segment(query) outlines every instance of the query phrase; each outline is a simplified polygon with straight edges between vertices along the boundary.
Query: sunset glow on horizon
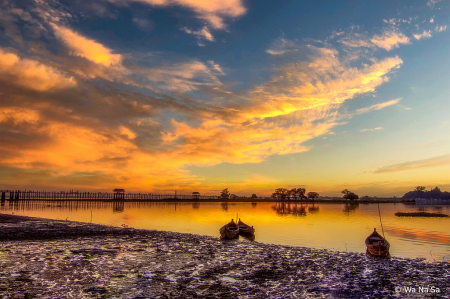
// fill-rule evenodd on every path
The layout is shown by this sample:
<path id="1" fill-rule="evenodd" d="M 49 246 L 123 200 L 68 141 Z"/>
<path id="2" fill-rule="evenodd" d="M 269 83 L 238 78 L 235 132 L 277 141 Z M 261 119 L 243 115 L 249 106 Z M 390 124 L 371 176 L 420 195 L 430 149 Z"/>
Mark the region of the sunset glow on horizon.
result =
<path id="1" fill-rule="evenodd" d="M 231 0 L 213 1 L 189 0 L 148 0 L 42 1 L 2 1 L 0 8 L 0 167 L 1 189 L 108 191 L 118 187 L 133 192 L 218 194 L 227 187 L 232 194 L 268 196 L 277 188 L 304 188 L 324 196 L 341 196 L 340 191 L 347 188 L 361 196 L 401 196 L 418 185 L 450 191 L 450 83 L 449 2 L 437 0 L 357 3 L 349 1 L 323 3 Z"/>

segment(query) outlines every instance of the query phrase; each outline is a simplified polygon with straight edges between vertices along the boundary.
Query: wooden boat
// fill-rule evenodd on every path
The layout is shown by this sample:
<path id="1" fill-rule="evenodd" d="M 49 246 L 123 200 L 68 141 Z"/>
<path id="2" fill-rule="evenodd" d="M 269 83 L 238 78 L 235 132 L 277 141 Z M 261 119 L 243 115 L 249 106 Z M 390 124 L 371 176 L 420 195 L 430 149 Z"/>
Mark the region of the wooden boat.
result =
<path id="1" fill-rule="evenodd" d="M 375 228 L 374 227 L 374 231 L 366 238 L 365 243 L 367 248 L 367 252 L 372 255 L 377 256 L 385 256 L 389 255 L 389 251 L 390 245 L 388 241 L 379 234 L 377 232 Z"/>
<path id="2" fill-rule="evenodd" d="M 241 221 L 239 217 L 238 225 L 239 229 L 239 233 L 245 235 L 254 235 L 255 229 L 253 227 L 246 224 Z"/>
<path id="3" fill-rule="evenodd" d="M 239 236 L 239 228 L 237 224 L 235 223 L 233 219 L 230 222 L 222 227 L 221 227 L 219 231 L 221 235 L 221 239 L 233 239 Z"/>

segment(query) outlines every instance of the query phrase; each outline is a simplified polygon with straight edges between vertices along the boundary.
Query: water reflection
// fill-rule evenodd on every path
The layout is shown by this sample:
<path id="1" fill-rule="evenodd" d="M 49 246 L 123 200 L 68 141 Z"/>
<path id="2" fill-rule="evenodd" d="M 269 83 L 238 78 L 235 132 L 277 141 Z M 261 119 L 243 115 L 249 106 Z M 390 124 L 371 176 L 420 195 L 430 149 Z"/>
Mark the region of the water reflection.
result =
<path id="1" fill-rule="evenodd" d="M 222 209 L 223 211 L 227 212 L 228 210 L 228 202 L 223 202 L 221 203 Z"/>
<path id="2" fill-rule="evenodd" d="M 313 202 L 311 207 L 310 205 L 308 208 L 308 212 L 312 214 L 318 213 L 319 211 L 319 206 L 314 204 Z"/>
<path id="3" fill-rule="evenodd" d="M 113 203 L 113 213 L 120 213 L 124 211 L 125 207 L 125 203 L 122 201 L 118 201 Z"/>
<path id="4" fill-rule="evenodd" d="M 283 216 L 291 215 L 296 216 L 306 216 L 306 210 L 307 204 L 303 205 L 302 202 L 300 205 L 296 203 L 293 204 L 289 203 L 279 202 L 272 206 L 273 211 L 274 209 L 278 215 Z"/>
<path id="5" fill-rule="evenodd" d="M 348 215 L 353 212 L 355 212 L 358 208 L 359 210 L 359 203 L 346 203 L 344 208 L 343 211 L 345 213 Z"/>
<path id="6" fill-rule="evenodd" d="M 361 204 L 350 202 L 346 204 L 262 202 L 235 203 L 217 202 L 213 203 L 203 202 L 125 202 L 121 201 L 109 202 L 80 201 L 7 201 L 0 204 L 0 212 L 12 214 L 58 219 L 66 219 L 90 223 L 92 214 L 92 222 L 102 224 L 119 226 L 123 225 L 139 228 L 165 230 L 208 235 L 217 237 L 218 229 L 232 218 L 236 219 L 237 214 L 245 222 L 254 226 L 257 231 L 255 241 L 270 243 L 363 252 L 365 251 L 364 238 L 372 232 L 374 227 L 381 231 L 377 204 Z M 395 256 L 431 258 L 430 251 L 435 259 L 450 260 L 448 249 L 450 244 L 450 218 L 440 218 L 395 217 L 396 212 L 434 211 L 450 215 L 450 206 L 436 205 L 419 205 L 398 203 L 396 204 L 380 204 L 380 208 L 386 237 L 391 244 L 391 255 Z"/>

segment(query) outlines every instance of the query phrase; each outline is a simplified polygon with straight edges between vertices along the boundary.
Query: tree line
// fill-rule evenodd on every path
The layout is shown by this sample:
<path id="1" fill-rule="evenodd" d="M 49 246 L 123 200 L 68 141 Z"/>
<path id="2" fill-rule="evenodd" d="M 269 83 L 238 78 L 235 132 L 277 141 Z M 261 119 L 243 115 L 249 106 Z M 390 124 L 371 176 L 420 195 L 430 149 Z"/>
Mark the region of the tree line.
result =
<path id="1" fill-rule="evenodd" d="M 314 200 L 314 199 L 319 197 L 319 193 L 315 192 L 308 192 L 306 195 L 306 191 L 305 188 L 295 188 L 288 190 L 290 189 L 282 188 L 277 188 L 274 193 L 272 193 L 271 197 L 276 199 L 279 200 L 284 200 L 290 198 L 299 198 L 302 200 L 308 198 Z"/>
<path id="2" fill-rule="evenodd" d="M 439 187 L 434 187 L 436 188 L 429 190 L 431 191 L 426 191 L 426 187 L 422 186 L 418 186 L 412 191 L 410 191 L 404 194 L 403 198 L 408 199 L 420 198 L 433 199 L 450 199 L 450 193 L 446 191 L 442 192 Z"/>

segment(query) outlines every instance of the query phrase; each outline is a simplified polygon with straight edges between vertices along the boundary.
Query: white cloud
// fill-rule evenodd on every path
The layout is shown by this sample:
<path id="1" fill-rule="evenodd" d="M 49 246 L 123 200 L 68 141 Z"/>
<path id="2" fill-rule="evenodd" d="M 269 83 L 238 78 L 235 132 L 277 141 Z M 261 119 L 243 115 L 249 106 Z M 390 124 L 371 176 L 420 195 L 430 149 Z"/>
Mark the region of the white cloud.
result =
<path id="1" fill-rule="evenodd" d="M 380 127 L 375 127 L 377 128 L 369 129 L 363 129 L 359 130 L 359 132 L 363 132 L 374 131 L 381 130 L 384 128 Z"/>
<path id="2" fill-rule="evenodd" d="M 224 73 L 222 69 L 219 64 L 214 63 L 214 61 L 210 60 L 212 61 L 208 61 L 208 62 L 214 70 L 215 70 L 221 74 L 225 74 Z"/>
<path id="3" fill-rule="evenodd" d="M 408 37 L 404 35 L 405 34 L 399 32 L 386 30 L 380 35 L 374 35 L 370 40 L 373 44 L 388 51 L 394 48 L 399 47 L 400 44 L 407 44 L 410 42 Z"/>
<path id="4" fill-rule="evenodd" d="M 393 100 L 377 104 L 367 107 L 359 109 L 356 112 L 356 114 L 361 114 L 366 113 L 370 111 L 383 109 L 384 108 L 393 105 L 398 104 L 402 98 L 398 98 Z"/>
<path id="5" fill-rule="evenodd" d="M 200 39 L 204 39 L 210 41 L 214 41 L 214 37 L 213 36 L 210 32 L 208 28 L 205 25 L 203 28 L 197 31 L 194 31 L 185 27 L 184 27 L 180 29 L 186 32 L 186 33 L 194 35 L 198 38 Z"/>
<path id="6" fill-rule="evenodd" d="M 418 40 L 422 39 L 423 38 L 428 38 L 432 37 L 431 32 L 431 30 L 427 31 L 424 30 L 423 33 L 419 34 L 414 34 L 413 36 Z"/>
<path id="7" fill-rule="evenodd" d="M 430 21 L 430 23 L 434 23 L 434 18 L 431 18 Z"/>
<path id="8" fill-rule="evenodd" d="M 435 29 L 436 32 L 442 32 L 446 30 L 447 28 L 447 26 L 445 25 L 443 26 L 437 26 Z"/>
<path id="9" fill-rule="evenodd" d="M 298 51 L 298 46 L 293 42 L 289 40 L 283 38 L 279 38 L 274 44 L 271 49 L 266 50 L 266 52 L 272 55 L 280 55 L 291 52 L 295 52 Z"/>
<path id="10" fill-rule="evenodd" d="M 429 0 L 427 3 L 427 4 L 429 7 L 434 8 L 435 4 L 439 3 L 441 0 Z"/>

